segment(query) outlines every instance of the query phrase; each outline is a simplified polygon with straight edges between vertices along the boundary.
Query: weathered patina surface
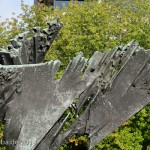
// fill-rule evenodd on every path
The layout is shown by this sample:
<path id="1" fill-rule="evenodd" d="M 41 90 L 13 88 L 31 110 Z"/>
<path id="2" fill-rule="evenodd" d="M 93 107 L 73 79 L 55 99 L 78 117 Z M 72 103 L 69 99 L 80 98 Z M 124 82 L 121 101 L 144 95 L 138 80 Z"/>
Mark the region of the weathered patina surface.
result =
<path id="1" fill-rule="evenodd" d="M 48 23 L 49 27 L 41 32 L 39 27 L 34 28 L 35 33 L 32 38 L 28 38 L 28 32 L 19 35 L 12 39 L 11 42 L 7 49 L 1 49 L 0 54 L 0 114 L 1 120 L 5 121 L 5 134 L 4 138 L 8 150 L 46 150 L 50 149 L 53 150 L 58 148 L 70 137 L 75 134 L 79 136 L 82 135 L 88 135 L 90 141 L 89 148 L 91 149 L 110 133 L 145 106 L 150 102 L 150 66 L 148 62 L 150 58 L 150 52 L 140 47 L 136 42 L 132 41 L 125 46 L 119 46 L 110 51 L 100 52 L 95 52 L 89 60 L 85 59 L 81 51 L 69 64 L 61 78 L 57 81 L 54 77 L 60 66 L 59 60 L 40 63 L 44 58 L 45 54 L 58 33 L 62 25 L 55 21 Z M 61 130 L 68 119 L 72 112 L 66 115 L 65 112 L 68 108 L 73 109 L 76 117 L 76 121 L 70 125 L 66 131 Z M 75 99 L 79 99 L 78 103 L 74 104 Z M 12 140 L 17 142 L 12 144 Z"/>
<path id="2" fill-rule="evenodd" d="M 10 40 L 11 45 L 8 45 L 7 49 L 1 49 L 0 47 L 0 64 L 5 65 L 13 65 L 30 64 L 41 63 L 44 59 L 45 55 L 47 51 L 50 47 L 52 43 L 53 42 L 62 26 L 62 23 L 58 24 L 58 17 L 56 20 L 47 23 L 49 27 L 45 29 L 43 29 L 41 33 L 40 28 L 41 27 L 34 27 L 33 30 L 34 32 L 33 37 L 29 37 L 29 32 L 25 32 L 18 35 L 13 39 Z"/>

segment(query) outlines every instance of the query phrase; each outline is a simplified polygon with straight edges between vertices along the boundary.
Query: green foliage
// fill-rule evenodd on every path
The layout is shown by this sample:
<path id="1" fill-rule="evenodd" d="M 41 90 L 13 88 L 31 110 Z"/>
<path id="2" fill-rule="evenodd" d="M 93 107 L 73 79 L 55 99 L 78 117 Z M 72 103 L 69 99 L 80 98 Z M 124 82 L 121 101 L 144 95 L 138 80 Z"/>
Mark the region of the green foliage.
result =
<path id="1" fill-rule="evenodd" d="M 150 31 L 149 16 L 150 15 L 149 2 L 142 0 L 135 0 L 135 3 L 129 3 L 125 4 L 125 1 L 120 0 L 118 5 L 113 2 L 104 3 L 103 0 L 101 3 L 93 2 L 88 2 L 83 5 L 77 3 L 75 4 L 70 3 L 70 5 L 61 10 L 55 11 L 54 16 L 60 16 L 60 21 L 64 23 L 64 26 L 61 31 L 57 39 L 53 44 L 51 48 L 47 54 L 46 59 L 59 59 L 65 66 L 72 57 L 78 52 L 83 51 L 86 57 L 88 58 L 92 55 L 94 51 L 103 51 L 107 49 L 110 49 L 120 44 L 127 44 L 130 40 L 134 39 L 139 42 L 142 47 L 143 45 L 145 49 L 150 47 L 150 40 L 148 32 Z"/>
<path id="2" fill-rule="evenodd" d="M 5 21 L 0 23 L 0 47 L 4 47 L 8 44 L 9 40 L 17 34 L 24 31 L 28 30 L 32 32 L 32 28 L 35 26 L 41 26 L 41 30 L 46 27 L 46 22 L 53 19 L 58 16 L 60 17 L 60 22 L 63 22 L 64 26 L 61 30 L 59 35 L 55 41 L 52 45 L 46 56 L 45 60 L 56 59 L 61 60 L 62 64 L 60 72 L 56 76 L 57 80 L 60 77 L 69 60 L 73 58 L 78 52 L 83 51 L 86 58 L 88 58 L 92 55 L 94 51 L 104 51 L 113 48 L 117 45 L 124 44 L 128 43 L 130 40 L 134 39 L 139 42 L 141 46 L 142 46 L 146 49 L 150 48 L 150 39 L 149 35 L 150 31 L 150 4 L 149 0 L 134 0 L 134 2 L 131 0 L 118 0 L 111 2 L 108 0 L 104 4 L 103 0 L 99 4 L 97 1 L 89 2 L 87 1 L 83 4 L 79 4 L 78 2 L 70 3 L 70 5 L 60 10 L 59 9 L 55 10 L 51 7 L 49 8 L 43 5 L 33 6 L 30 7 L 22 3 L 22 7 L 23 13 L 18 16 L 17 19 L 14 17 Z M 126 150 L 150 150 L 150 104 L 117 129 L 96 146 L 93 150 L 119 150 L 117 149 Z M 85 150 L 88 142 L 88 138 L 84 137 L 79 138 L 73 137 L 74 139 L 69 139 L 69 142 L 59 149 L 61 150 L 78 149 L 80 148 Z M 66 123 L 65 128 L 72 122 L 75 120 L 73 115 L 69 117 L 70 121 Z M 0 125 L 0 139 L 2 135 L 3 126 Z M 1 147 L 0 150 L 4 150 Z M 85 146 L 84 148 L 81 146 Z"/>
<path id="3" fill-rule="evenodd" d="M 62 146 L 61 146 L 59 150 L 88 150 L 88 138 L 86 136 L 82 136 L 78 138 L 77 138 L 74 136 L 70 138 L 67 143 Z"/>
<path id="4" fill-rule="evenodd" d="M 3 134 L 4 124 L 3 126 L 1 122 L 0 125 L 0 140 L 2 138 Z"/>
<path id="5" fill-rule="evenodd" d="M 101 0 L 101 4 L 95 1 L 91 2 L 86 2 L 83 4 L 78 4 L 78 2 L 70 3 L 69 7 L 65 7 L 61 10 L 58 9 L 53 11 L 52 7 L 49 8 L 43 5 L 33 6 L 29 7 L 29 6 L 22 3 L 22 7 L 23 13 L 18 16 L 20 21 L 14 18 L 8 20 L 2 24 L 0 24 L 0 30 L 4 28 L 9 28 L 9 34 L 7 30 L 3 30 L 4 33 L 2 37 L 1 36 L 0 46 L 4 44 L 4 39 L 7 39 L 7 43 L 10 38 L 20 32 L 27 30 L 32 31 L 33 26 L 40 26 L 42 29 L 46 27 L 46 22 L 53 19 L 58 16 L 60 17 L 60 22 L 63 22 L 64 25 L 59 35 L 49 51 L 46 56 L 46 60 L 55 59 L 60 59 L 62 63 L 65 67 L 77 52 L 83 51 L 86 57 L 88 58 L 92 55 L 94 51 L 103 51 L 107 49 L 110 49 L 120 44 L 125 44 L 134 39 L 139 42 L 142 47 L 146 48 L 150 48 L 150 40 L 149 36 L 150 26 L 150 17 L 149 19 L 150 12 L 149 8 L 150 4 L 149 0 L 134 0 L 134 3 L 129 0 L 122 0 L 118 0 L 114 2 L 105 2 L 105 3 Z"/>
<path id="6" fill-rule="evenodd" d="M 2 142 L 1 142 L 3 135 L 4 126 L 1 122 L 0 125 L 0 150 L 5 150 L 6 149 L 2 144 L 1 146 Z"/>
<path id="7" fill-rule="evenodd" d="M 9 40 L 20 32 L 18 24 L 18 20 L 15 18 L 10 18 L 12 19 L 7 19 L 3 22 L 0 23 L 0 47 L 4 47 L 8 44 Z"/>

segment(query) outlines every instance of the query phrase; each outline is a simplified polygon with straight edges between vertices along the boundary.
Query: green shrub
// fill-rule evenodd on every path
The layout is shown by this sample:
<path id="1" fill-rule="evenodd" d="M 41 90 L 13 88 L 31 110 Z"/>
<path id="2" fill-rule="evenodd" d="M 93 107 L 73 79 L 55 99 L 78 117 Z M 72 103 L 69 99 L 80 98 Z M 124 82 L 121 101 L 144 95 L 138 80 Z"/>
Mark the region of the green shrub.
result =
<path id="1" fill-rule="evenodd" d="M 0 124 L 0 150 L 5 150 L 5 147 L 3 146 L 1 141 L 2 141 L 3 134 L 4 126 L 1 122 Z"/>

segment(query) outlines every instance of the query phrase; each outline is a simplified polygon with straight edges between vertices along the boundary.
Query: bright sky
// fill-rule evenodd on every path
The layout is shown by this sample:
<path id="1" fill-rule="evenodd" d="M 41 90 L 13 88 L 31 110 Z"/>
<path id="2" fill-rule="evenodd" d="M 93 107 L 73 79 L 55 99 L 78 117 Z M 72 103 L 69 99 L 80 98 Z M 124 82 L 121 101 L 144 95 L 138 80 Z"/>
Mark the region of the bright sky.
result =
<path id="1" fill-rule="evenodd" d="M 21 13 L 21 5 L 20 7 L 21 3 L 21 0 L 0 0 L 0 13 L 1 19 L 0 17 L 0 22 L 5 20 L 5 18 L 11 18 L 12 16 L 13 11 L 16 15 L 17 15 Z M 34 3 L 34 0 L 23 0 L 24 2 L 24 4 L 31 5 L 35 4 Z"/>

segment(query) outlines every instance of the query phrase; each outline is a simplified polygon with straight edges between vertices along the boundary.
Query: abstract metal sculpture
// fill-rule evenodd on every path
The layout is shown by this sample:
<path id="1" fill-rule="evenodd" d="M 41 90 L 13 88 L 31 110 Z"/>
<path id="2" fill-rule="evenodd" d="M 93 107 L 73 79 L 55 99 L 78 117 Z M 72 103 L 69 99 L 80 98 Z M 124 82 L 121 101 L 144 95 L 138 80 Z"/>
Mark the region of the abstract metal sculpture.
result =
<path id="1" fill-rule="evenodd" d="M 110 133 L 114 131 L 115 129 L 150 102 L 150 66 L 148 62 L 150 58 L 150 52 L 140 47 L 136 42 L 132 41 L 125 46 L 119 46 L 110 51 L 100 52 L 95 52 L 93 56 L 88 60 L 83 57 L 83 53 L 81 52 L 70 62 L 61 79 L 57 80 L 54 77 L 60 66 L 60 62 L 56 60 L 44 63 L 40 63 L 44 58 L 45 54 L 58 33 L 62 25 L 55 21 L 47 23 L 50 26 L 41 33 L 39 27 L 34 28 L 35 34 L 32 38 L 28 38 L 28 32 L 19 35 L 12 39 L 8 49 L 1 49 L 0 54 L 0 114 L 1 120 L 5 121 L 5 134 L 4 139 L 8 150 L 52 150 L 57 149 L 70 137 L 75 134 L 78 135 L 88 135 L 90 142 L 89 148 L 91 149 Z M 62 129 L 70 114 L 65 115 L 65 111 L 69 108 L 74 109 L 76 121 L 70 125 L 66 131 L 63 131 Z M 78 99 L 78 103 L 74 104 L 74 99 Z M 12 141 L 17 141 L 12 143 Z"/>

